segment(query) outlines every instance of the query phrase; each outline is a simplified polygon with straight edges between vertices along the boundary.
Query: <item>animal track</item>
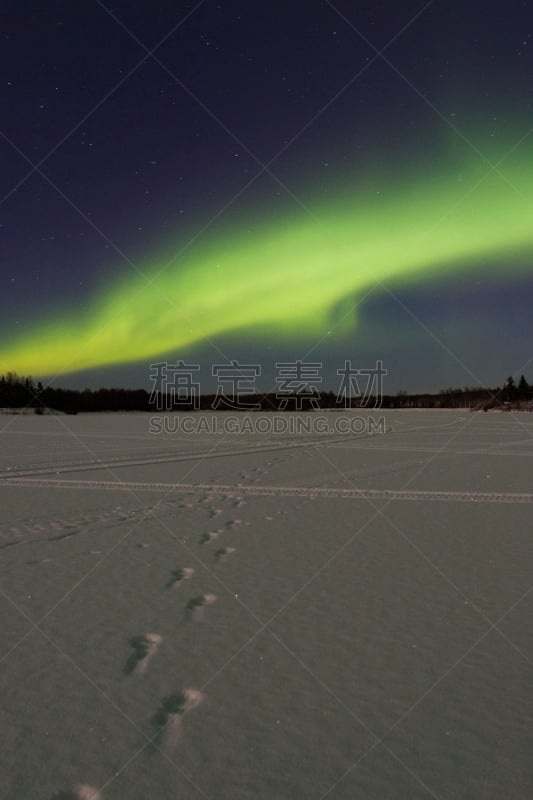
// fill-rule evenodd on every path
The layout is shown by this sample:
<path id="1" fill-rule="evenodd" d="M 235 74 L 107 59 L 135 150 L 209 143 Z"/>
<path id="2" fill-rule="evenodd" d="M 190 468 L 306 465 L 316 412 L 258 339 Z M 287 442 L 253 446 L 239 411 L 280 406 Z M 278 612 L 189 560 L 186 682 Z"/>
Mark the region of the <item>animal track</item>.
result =
<path id="1" fill-rule="evenodd" d="M 236 552 L 236 547 L 224 547 L 218 549 L 215 554 L 215 560 L 218 562 L 222 562 L 226 560 L 229 556 Z"/>
<path id="2" fill-rule="evenodd" d="M 163 639 L 161 635 L 149 632 L 140 637 L 136 637 L 130 640 L 130 644 L 134 650 L 133 654 L 129 658 L 124 669 L 125 674 L 144 674 L 151 660 L 156 653 Z"/>
<path id="3" fill-rule="evenodd" d="M 197 622 L 203 621 L 204 617 L 204 608 L 216 602 L 217 596 L 214 594 L 206 593 L 191 599 L 186 606 L 186 619 Z"/>
<path id="4" fill-rule="evenodd" d="M 218 530 L 204 533 L 200 539 L 200 544 L 207 544 L 217 539 L 222 531 Z"/>
<path id="5" fill-rule="evenodd" d="M 183 582 L 192 578 L 195 573 L 194 568 L 190 567 L 186 567 L 176 570 L 171 573 L 171 577 L 167 583 L 167 588 L 176 588 Z"/>
<path id="6" fill-rule="evenodd" d="M 181 506 L 168 501 L 148 507 L 143 507 L 127 510 L 118 506 L 108 511 L 93 515 L 83 514 L 76 515 L 69 519 L 60 518 L 38 522 L 33 518 L 23 520 L 16 526 L 12 526 L 8 529 L 0 526 L 0 549 L 4 549 L 29 542 L 33 543 L 60 542 L 81 534 L 90 526 L 110 523 L 117 524 L 151 518 L 156 514 L 158 518 L 175 512 Z"/>
<path id="7" fill-rule="evenodd" d="M 153 723 L 158 729 L 156 740 L 163 751 L 167 754 L 172 753 L 181 741 L 183 730 L 183 717 L 198 707 L 205 699 L 202 691 L 192 688 L 187 688 L 165 698 L 154 718 Z"/>
<path id="8" fill-rule="evenodd" d="M 229 529 L 230 528 L 239 526 L 243 525 L 243 521 L 240 519 L 231 519 L 225 523 L 225 527 Z"/>

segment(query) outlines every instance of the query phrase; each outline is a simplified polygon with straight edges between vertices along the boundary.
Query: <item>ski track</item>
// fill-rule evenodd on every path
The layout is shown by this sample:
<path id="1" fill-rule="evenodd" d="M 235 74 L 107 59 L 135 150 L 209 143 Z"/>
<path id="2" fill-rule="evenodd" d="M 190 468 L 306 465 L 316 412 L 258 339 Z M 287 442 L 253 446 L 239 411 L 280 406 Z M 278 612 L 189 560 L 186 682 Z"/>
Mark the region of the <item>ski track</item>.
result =
<path id="1" fill-rule="evenodd" d="M 21 487 L 116 491 L 192 494 L 200 493 L 222 496 L 257 496 L 326 498 L 407 500 L 418 501 L 471 502 L 484 503 L 533 503 L 533 493 L 479 492 L 416 490 L 326 488 L 320 487 L 256 486 L 241 484 L 204 484 L 104 481 L 28 478 L 14 478 L 3 481 L 0 486 L 9 487 Z"/>
<path id="2" fill-rule="evenodd" d="M 443 452 L 439 448 L 391 447 L 387 444 L 386 448 L 358 444 L 372 440 L 376 441 L 383 436 L 389 437 L 395 434 L 401 435 L 413 432 L 432 432 L 458 425 L 463 418 L 437 425 L 387 429 L 386 434 L 359 434 L 323 436 L 311 438 L 300 437 L 297 441 L 282 440 L 278 442 L 266 441 L 255 441 L 244 447 L 221 450 L 212 447 L 208 450 L 192 451 L 181 454 L 155 454 L 145 457 L 136 456 L 130 458 L 123 456 L 101 459 L 94 453 L 91 459 L 84 460 L 37 463 L 21 466 L 13 465 L 0 469 L 0 484 L 5 479 L 37 475 L 58 474 L 69 472 L 84 471 L 180 462 L 222 458 L 242 455 L 300 450 L 312 447 L 330 446 L 350 446 L 379 451 L 387 449 L 414 452 Z M 469 451 L 456 451 L 460 453 Z"/>

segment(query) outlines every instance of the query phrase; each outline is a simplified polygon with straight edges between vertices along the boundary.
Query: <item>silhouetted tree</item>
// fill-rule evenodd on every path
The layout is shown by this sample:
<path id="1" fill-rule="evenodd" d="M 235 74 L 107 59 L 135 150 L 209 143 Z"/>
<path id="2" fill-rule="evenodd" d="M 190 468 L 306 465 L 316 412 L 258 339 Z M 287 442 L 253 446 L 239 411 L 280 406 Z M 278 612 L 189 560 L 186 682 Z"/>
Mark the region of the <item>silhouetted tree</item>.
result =
<path id="1" fill-rule="evenodd" d="M 502 391 L 502 399 L 506 402 L 514 402 L 517 398 L 517 388 L 513 377 L 509 376 Z"/>
<path id="2" fill-rule="evenodd" d="M 528 383 L 524 375 L 521 375 L 518 385 L 517 390 L 517 399 L 520 401 L 527 401 L 531 399 L 531 393 L 532 387 Z"/>
<path id="3" fill-rule="evenodd" d="M 36 386 L 31 377 L 19 377 L 15 372 L 10 372 L 0 378 L 0 408 L 33 408 L 37 413 L 46 408 L 66 413 L 109 411 L 154 411 L 148 391 L 141 389 L 137 390 L 110 388 L 75 390 L 45 386 L 39 381 Z M 503 386 L 494 389 L 478 387 L 448 388 L 436 393 L 424 393 L 412 394 L 403 390 L 394 395 L 387 395 L 382 398 L 381 408 L 458 408 L 487 409 L 501 407 L 501 403 L 518 404 L 530 403 L 533 398 L 533 384 L 529 384 L 522 374 L 517 386 L 511 375 Z M 280 397 L 273 393 L 264 393 L 242 398 L 245 402 L 258 402 L 263 411 L 280 411 Z M 322 393 L 316 398 L 320 408 L 328 408 L 342 411 L 345 406 L 332 391 Z M 199 399 L 199 407 L 203 410 L 212 410 L 215 395 L 202 395 Z M 194 411 L 194 406 L 191 401 L 190 407 L 176 406 L 169 397 L 168 409 Z M 353 408 L 360 407 L 360 400 L 352 397 L 348 405 Z M 369 409 L 374 406 L 373 401 L 368 404 Z"/>

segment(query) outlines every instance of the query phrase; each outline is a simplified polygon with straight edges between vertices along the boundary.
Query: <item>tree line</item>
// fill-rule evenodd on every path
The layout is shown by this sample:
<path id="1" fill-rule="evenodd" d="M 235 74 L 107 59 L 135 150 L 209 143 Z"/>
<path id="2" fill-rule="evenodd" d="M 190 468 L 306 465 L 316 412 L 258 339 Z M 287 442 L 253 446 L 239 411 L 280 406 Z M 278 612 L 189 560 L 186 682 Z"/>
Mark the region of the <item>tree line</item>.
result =
<path id="1" fill-rule="evenodd" d="M 405 391 L 383 396 L 380 400 L 370 397 L 363 402 L 361 398 L 353 397 L 348 402 L 342 401 L 332 392 L 318 392 L 312 397 L 301 398 L 296 394 L 281 398 L 274 393 L 258 393 L 246 396 L 240 396 L 238 405 L 218 400 L 215 394 L 202 395 L 194 402 L 185 403 L 172 396 L 154 395 L 143 389 L 106 388 L 77 390 L 42 385 L 41 381 L 36 382 L 30 377 L 21 377 L 13 372 L 0 377 L 0 409 L 25 409 L 40 414 L 50 411 L 72 414 L 87 412 L 177 410 L 189 411 L 198 410 L 244 410 L 254 404 L 261 410 L 282 410 L 282 406 L 290 410 L 297 408 L 302 410 L 323 409 L 366 408 L 370 409 L 469 408 L 473 410 L 510 409 L 533 410 L 533 383 L 529 383 L 522 374 L 517 383 L 511 375 L 502 386 L 493 388 L 469 387 L 444 389 L 436 393 L 412 393 Z"/>

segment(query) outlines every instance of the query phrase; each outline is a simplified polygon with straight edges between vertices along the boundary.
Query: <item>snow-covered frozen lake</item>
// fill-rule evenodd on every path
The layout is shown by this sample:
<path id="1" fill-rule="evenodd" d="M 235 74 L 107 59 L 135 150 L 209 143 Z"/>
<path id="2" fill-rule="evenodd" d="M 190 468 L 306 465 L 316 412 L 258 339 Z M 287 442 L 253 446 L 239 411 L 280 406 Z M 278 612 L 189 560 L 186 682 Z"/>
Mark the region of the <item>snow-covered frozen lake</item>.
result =
<path id="1" fill-rule="evenodd" d="M 163 432 L 150 432 L 150 415 L 0 416 L 0 563 L 3 633 L 0 654 L 2 756 L 0 797 L 10 800 L 63 800 L 93 796 L 107 800 L 322 800 L 423 800 L 520 800 L 533 796 L 532 728 L 533 664 L 533 414 L 447 411 L 371 412 L 362 415 L 385 418 L 385 431 L 271 431 L 275 420 L 296 414 L 238 414 L 240 432 L 226 429 L 230 414 L 212 413 L 201 430 L 186 433 L 169 415 Z M 315 412 L 331 422 L 336 413 Z"/>

